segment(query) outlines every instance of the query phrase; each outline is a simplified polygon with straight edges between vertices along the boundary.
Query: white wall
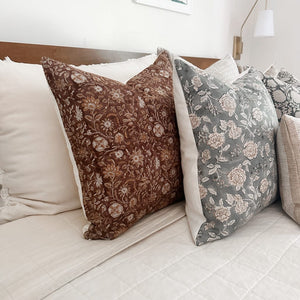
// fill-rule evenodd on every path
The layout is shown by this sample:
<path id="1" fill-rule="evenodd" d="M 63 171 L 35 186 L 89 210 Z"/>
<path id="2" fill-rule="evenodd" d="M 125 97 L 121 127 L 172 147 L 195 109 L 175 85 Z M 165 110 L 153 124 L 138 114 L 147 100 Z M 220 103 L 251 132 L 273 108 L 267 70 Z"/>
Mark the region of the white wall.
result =
<path id="1" fill-rule="evenodd" d="M 244 44 L 245 53 L 243 54 L 241 62 L 253 65 L 259 69 L 264 70 L 272 64 L 275 63 L 279 68 L 284 67 L 295 75 L 300 79 L 300 36 L 299 32 L 300 26 L 300 0 L 269 0 L 269 8 L 274 11 L 274 19 L 275 37 L 269 38 L 254 38 L 253 36 L 254 24 L 256 19 L 256 15 L 259 10 L 264 9 L 264 0 L 260 1 L 257 9 L 245 27 Z M 247 11 L 244 7 L 244 15 L 247 16 Z"/>
<path id="2" fill-rule="evenodd" d="M 226 54 L 232 52 L 232 42 L 231 3 L 237 0 L 194 0 L 194 13 L 190 16 L 170 11 L 163 10 L 134 3 L 133 0 L 28 0 L 0 0 L 0 40 L 7 41 L 73 46 L 95 48 L 136 51 L 155 51 L 157 46 L 163 46 L 178 54 L 183 55 L 217 57 L 222 57 Z"/>

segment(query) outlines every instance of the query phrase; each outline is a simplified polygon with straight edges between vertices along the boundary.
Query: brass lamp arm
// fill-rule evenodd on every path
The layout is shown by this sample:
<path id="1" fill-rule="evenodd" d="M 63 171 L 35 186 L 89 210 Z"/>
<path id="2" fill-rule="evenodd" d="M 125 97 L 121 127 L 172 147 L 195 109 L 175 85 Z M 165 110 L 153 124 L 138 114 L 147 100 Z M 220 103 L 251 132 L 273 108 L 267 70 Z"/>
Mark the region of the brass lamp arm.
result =
<path id="1" fill-rule="evenodd" d="M 240 60 L 242 52 L 243 52 L 243 44 L 242 37 L 244 25 L 245 25 L 249 18 L 256 6 L 259 0 L 256 0 L 250 10 L 247 16 L 242 24 L 240 31 L 240 35 L 238 36 L 234 36 L 233 51 L 233 58 L 236 60 Z M 267 0 L 266 1 L 266 6 L 267 4 Z"/>
<path id="2" fill-rule="evenodd" d="M 247 16 L 242 25 L 240 31 L 240 37 L 242 37 L 242 34 L 244 26 L 246 23 L 248 19 L 252 13 L 257 4 L 259 0 L 256 0 Z"/>

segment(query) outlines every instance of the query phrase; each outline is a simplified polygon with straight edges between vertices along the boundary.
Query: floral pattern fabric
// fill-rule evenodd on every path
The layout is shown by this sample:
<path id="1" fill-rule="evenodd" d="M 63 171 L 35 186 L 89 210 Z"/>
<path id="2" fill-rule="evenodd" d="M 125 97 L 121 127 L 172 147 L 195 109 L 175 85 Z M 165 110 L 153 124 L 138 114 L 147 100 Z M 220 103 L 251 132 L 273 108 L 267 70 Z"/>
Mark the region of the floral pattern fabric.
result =
<path id="1" fill-rule="evenodd" d="M 277 78 L 282 81 L 288 84 L 290 84 L 295 88 L 296 88 L 299 93 L 300 91 L 300 81 L 292 74 L 283 68 L 282 68 L 278 74 L 277 73 Z"/>
<path id="2" fill-rule="evenodd" d="M 73 68 L 63 63 L 46 58 L 42 62 L 48 82 L 57 101 L 64 126 L 70 142 L 79 173 L 83 197 L 83 204 L 87 218 L 91 223 L 84 235 L 87 239 L 114 239 L 130 227 L 146 214 L 156 211 L 176 201 L 181 200 L 183 196 L 180 160 L 179 138 L 177 129 L 172 86 L 172 66 L 167 53 L 163 52 L 152 65 L 131 79 L 125 84 Z"/>
<path id="3" fill-rule="evenodd" d="M 264 75 L 262 80 L 271 96 L 277 113 L 278 121 L 280 121 L 282 116 L 286 114 L 296 117 L 300 117 L 300 88 L 293 83 L 289 84 L 289 83 L 283 81 L 278 77 L 280 73 L 278 73 L 277 77 L 273 77 Z M 282 72 L 280 76 L 285 76 Z M 291 81 L 285 77 L 288 82 Z"/>
<path id="4" fill-rule="evenodd" d="M 277 169 L 275 153 L 274 138 L 278 123 L 272 101 L 257 72 L 247 74 L 229 86 L 197 68 L 189 65 L 180 60 L 175 60 L 176 69 L 182 85 L 195 140 L 198 151 L 198 179 L 200 196 L 204 215 L 206 220 L 200 227 L 196 239 L 196 244 L 198 245 L 226 237 L 248 221 L 253 215 L 274 201 L 277 194 Z"/>

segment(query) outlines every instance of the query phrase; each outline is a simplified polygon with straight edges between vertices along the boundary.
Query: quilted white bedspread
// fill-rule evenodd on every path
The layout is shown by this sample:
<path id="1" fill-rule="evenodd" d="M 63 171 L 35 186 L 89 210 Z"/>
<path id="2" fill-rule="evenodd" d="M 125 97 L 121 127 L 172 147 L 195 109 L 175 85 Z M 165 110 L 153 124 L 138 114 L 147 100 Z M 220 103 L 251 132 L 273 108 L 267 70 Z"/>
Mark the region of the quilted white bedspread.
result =
<path id="1" fill-rule="evenodd" d="M 165 224 L 169 225 L 119 253 L 97 266 L 95 246 L 100 248 L 103 241 L 92 241 L 91 246 L 85 248 L 88 257 L 74 257 L 74 253 L 78 253 L 78 240 L 74 241 L 73 251 L 69 240 L 61 244 L 61 253 L 65 256 L 59 261 L 53 261 L 54 266 L 43 269 L 36 265 L 36 270 L 31 269 L 34 259 L 43 265 L 42 255 L 47 254 L 44 260 L 48 262 L 51 255 L 51 248 L 47 249 L 47 238 L 52 245 L 56 232 L 46 228 L 44 246 L 37 249 L 32 248 L 32 257 L 28 257 L 27 266 L 22 249 L 13 247 L 21 244 L 11 238 L 9 246 L 0 231 L 1 250 L 0 265 L 0 299 L 36 299 L 41 295 L 47 300 L 62 299 L 101 299 L 105 300 L 116 299 L 124 300 L 213 299 L 245 299 L 250 300 L 273 299 L 300 299 L 300 227 L 289 218 L 281 209 L 279 204 L 275 204 L 260 213 L 246 225 L 228 238 L 198 247 L 194 246 L 185 217 L 182 217 L 184 210 L 182 204 L 173 207 L 167 212 L 171 216 Z M 75 216 L 76 212 L 69 212 L 67 218 L 60 215 L 73 229 L 78 230 Z M 152 229 L 166 217 L 162 214 L 146 222 Z M 13 271 L 8 269 L 3 257 L 15 259 Z M 16 275 L 24 276 L 26 266 L 31 267 L 23 287 L 22 280 Z M 75 267 L 80 260 L 81 271 L 73 272 L 70 263 L 73 259 Z M 44 219 L 46 217 L 31 217 L 31 230 L 35 230 L 36 218 Z M 69 262 L 67 270 L 61 270 L 60 265 L 66 265 L 65 261 Z M 126 238 L 118 240 L 123 250 Z M 48 273 L 51 284 L 45 282 L 45 273 Z M 29 235 L 21 243 L 31 243 Z M 53 252 L 53 258 L 58 259 L 61 254 Z M 134 228 L 127 237 L 132 240 Z M 72 272 L 75 278 L 70 281 L 69 277 Z M 26 246 L 26 255 L 28 255 L 28 246 Z M 2 262 L 6 266 L 3 271 Z M 69 257 L 65 257 L 69 250 Z M 27 296 L 22 298 L 22 293 Z"/>

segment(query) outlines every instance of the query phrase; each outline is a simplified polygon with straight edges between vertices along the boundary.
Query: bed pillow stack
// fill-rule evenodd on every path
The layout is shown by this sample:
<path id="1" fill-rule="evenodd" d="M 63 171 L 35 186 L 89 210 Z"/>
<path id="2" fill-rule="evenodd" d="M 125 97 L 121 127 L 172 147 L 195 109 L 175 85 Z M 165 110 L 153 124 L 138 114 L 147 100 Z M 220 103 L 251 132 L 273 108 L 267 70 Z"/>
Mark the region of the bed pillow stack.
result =
<path id="1" fill-rule="evenodd" d="M 274 201 L 277 195 L 277 169 L 275 151 L 275 134 L 278 124 L 275 110 L 271 99 L 261 80 L 260 74 L 254 71 L 248 73 L 231 84 L 227 84 L 208 73 L 177 59 L 175 63 L 178 79 L 174 78 L 176 91 L 175 100 L 181 142 L 182 160 L 186 201 L 186 211 L 191 231 L 196 244 L 198 245 L 226 237 L 248 221 L 253 215 Z"/>
<path id="2" fill-rule="evenodd" d="M 63 133 L 60 126 L 54 106 L 55 100 L 49 88 L 41 66 L 32 64 L 16 63 L 7 59 L 0 62 L 0 102 L 1 106 L 0 115 L 0 224 L 30 215 L 39 214 L 52 214 L 74 209 L 80 207 L 78 189 L 74 179 L 72 166 Z M 152 63 L 157 55 L 150 55 L 142 58 L 125 62 L 101 65 L 83 66 L 85 70 L 91 68 L 90 71 L 105 75 L 118 80 L 125 81 L 141 71 Z"/>
<path id="3" fill-rule="evenodd" d="M 158 57 L 154 63 L 124 84 L 104 77 L 81 71 L 63 63 L 48 59 L 42 61 L 46 77 L 58 104 L 64 127 L 70 143 L 70 156 L 74 156 L 74 169 L 78 168 L 78 183 L 82 191 L 82 203 L 86 216 L 90 223 L 83 236 L 88 239 L 113 239 L 129 228 L 146 214 L 156 211 L 176 201 L 181 200 L 183 196 L 180 160 L 179 138 L 177 129 L 173 93 L 172 70 L 172 64 L 167 53 L 163 52 Z"/>
<path id="4" fill-rule="evenodd" d="M 283 208 L 289 216 L 299 224 L 300 224 L 300 118 L 300 82 L 295 76 L 283 68 L 278 72 L 275 66 L 271 66 L 264 74 L 263 81 L 271 95 L 275 106 L 280 124 L 277 136 L 277 150 L 278 162 L 280 195 Z"/>

